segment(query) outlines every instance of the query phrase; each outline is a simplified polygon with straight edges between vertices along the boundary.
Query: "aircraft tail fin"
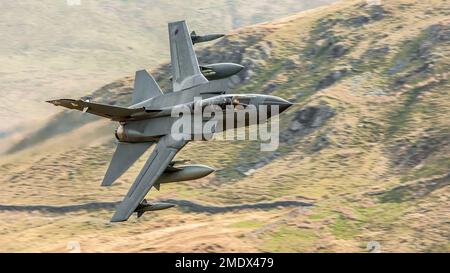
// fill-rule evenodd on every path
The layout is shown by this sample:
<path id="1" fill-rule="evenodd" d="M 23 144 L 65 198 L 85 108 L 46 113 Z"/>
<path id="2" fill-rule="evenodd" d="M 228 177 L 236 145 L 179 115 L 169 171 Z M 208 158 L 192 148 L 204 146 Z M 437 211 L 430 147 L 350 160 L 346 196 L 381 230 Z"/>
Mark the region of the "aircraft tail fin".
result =
<path id="1" fill-rule="evenodd" d="M 101 185 L 104 186 L 108 186 L 112 185 L 114 181 L 118 178 L 134 164 L 137 160 L 153 143 L 149 142 L 141 143 L 129 143 L 119 142 L 116 149 L 105 176 Z"/>
<path id="2" fill-rule="evenodd" d="M 134 91 L 132 97 L 132 105 L 139 103 L 143 101 L 163 94 L 159 86 L 153 77 L 145 70 L 136 71 L 135 78 L 134 87 Z"/>

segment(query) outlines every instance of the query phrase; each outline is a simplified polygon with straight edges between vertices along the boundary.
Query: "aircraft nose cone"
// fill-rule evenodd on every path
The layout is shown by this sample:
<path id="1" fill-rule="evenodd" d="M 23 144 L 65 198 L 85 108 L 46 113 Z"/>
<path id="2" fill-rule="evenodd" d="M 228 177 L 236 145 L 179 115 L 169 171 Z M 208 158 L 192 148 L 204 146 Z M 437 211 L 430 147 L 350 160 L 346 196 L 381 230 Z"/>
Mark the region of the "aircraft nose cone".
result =
<path id="1" fill-rule="evenodd" d="M 270 98 L 266 98 L 264 102 L 265 105 L 272 106 L 278 106 L 279 110 L 279 113 L 283 112 L 291 106 L 294 105 L 288 101 L 278 97 L 272 97 Z"/>
<path id="2" fill-rule="evenodd" d="M 280 113 L 286 110 L 291 106 L 293 105 L 293 104 L 287 101 L 283 101 L 285 102 L 281 102 L 279 105 Z"/>

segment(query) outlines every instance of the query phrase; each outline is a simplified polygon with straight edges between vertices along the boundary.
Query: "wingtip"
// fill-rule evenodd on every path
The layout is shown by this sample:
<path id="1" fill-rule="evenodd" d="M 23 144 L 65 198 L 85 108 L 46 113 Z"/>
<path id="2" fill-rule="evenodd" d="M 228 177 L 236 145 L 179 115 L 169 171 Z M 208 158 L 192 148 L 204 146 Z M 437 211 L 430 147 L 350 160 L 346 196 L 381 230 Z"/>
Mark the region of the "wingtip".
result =
<path id="1" fill-rule="evenodd" d="M 107 187 L 111 186 L 112 182 L 111 184 L 104 181 L 103 181 L 100 186 L 103 187 Z"/>
<path id="2" fill-rule="evenodd" d="M 51 104 L 55 106 L 59 106 L 60 104 L 61 103 L 57 100 L 47 100 L 46 102 Z"/>
<path id="3" fill-rule="evenodd" d="M 127 206 L 128 201 L 124 200 L 116 206 L 116 210 L 110 221 L 111 222 L 123 222 L 128 220 L 131 215 L 133 211 L 128 211 Z"/>
<path id="4" fill-rule="evenodd" d="M 55 100 L 50 100 L 44 101 L 51 104 L 52 104 L 56 106 L 60 106 L 63 102 L 68 101 L 70 100 L 68 99 L 53 99 Z"/>
<path id="5" fill-rule="evenodd" d="M 114 180 L 115 179 L 112 179 L 108 176 L 106 174 L 101 184 L 102 188 L 103 187 L 111 186 L 113 184 Z"/>
<path id="6" fill-rule="evenodd" d="M 124 218 L 124 217 L 116 213 L 115 213 L 111 219 L 110 222 L 114 223 L 115 222 L 123 222 L 128 220 L 128 218 Z"/>

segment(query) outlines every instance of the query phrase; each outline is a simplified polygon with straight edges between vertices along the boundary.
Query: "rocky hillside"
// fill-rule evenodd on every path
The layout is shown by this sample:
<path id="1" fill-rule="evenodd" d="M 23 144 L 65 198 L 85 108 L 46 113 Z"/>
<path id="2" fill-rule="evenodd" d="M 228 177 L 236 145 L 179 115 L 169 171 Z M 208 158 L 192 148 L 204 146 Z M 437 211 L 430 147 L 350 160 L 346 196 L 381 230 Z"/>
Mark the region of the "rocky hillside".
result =
<path id="1" fill-rule="evenodd" d="M 3 41 L 0 45 L 0 89 L 2 93 L 0 112 L 0 136 L 22 131 L 22 127 L 48 118 L 50 114 L 56 113 L 54 109 L 46 107 L 42 102 L 53 96 L 80 96 L 93 89 L 106 83 L 145 67 L 155 67 L 168 60 L 167 22 L 184 19 L 199 33 L 208 33 L 215 32 L 224 33 L 237 28 L 278 18 L 335 1 L 336 0 L 281 0 L 277 1 L 261 0 L 202 0 L 178 1 L 174 0 L 130 1 L 88 0 L 44 0 L 42 1 L 1 1 L 0 6 L 2 13 L 2 21 L 0 25 Z"/>
<path id="2" fill-rule="evenodd" d="M 64 251 L 68 240 L 77 240 L 85 251 L 280 251 L 332 252 L 336 251 L 363 252 L 375 244 L 383 251 L 449 251 L 450 179 L 450 110 L 448 73 L 450 64 L 450 6 L 447 0 L 433 0 L 426 3 L 410 0 L 382 1 L 382 5 L 371 5 L 369 1 L 350 0 L 302 13 L 277 21 L 238 30 L 215 44 L 198 50 L 201 63 L 229 61 L 243 64 L 247 68 L 227 82 L 234 92 L 255 92 L 280 96 L 297 103 L 280 117 L 280 148 L 273 152 L 260 152 L 258 142 L 225 142 L 219 141 L 190 143 L 177 157 L 212 166 L 219 170 L 212 176 L 196 181 L 163 186 L 160 192 L 150 192 L 148 199 L 176 200 L 180 208 L 145 215 L 140 219 L 117 225 L 108 224 L 112 203 L 121 199 L 141 166 L 135 166 L 112 188 L 100 188 L 99 184 L 114 148 L 111 124 L 79 113 L 61 112 L 51 122 L 14 147 L 0 163 L 1 216 L 9 220 L 0 233 L 1 242 L 20 234 L 21 244 L 3 244 L 3 250 L 26 251 Z M 92 94 L 94 100 L 128 106 L 133 78 L 128 77 L 102 87 Z M 167 64 L 151 70 L 164 89 L 168 91 Z M 197 205 L 227 209 L 196 210 Z"/>

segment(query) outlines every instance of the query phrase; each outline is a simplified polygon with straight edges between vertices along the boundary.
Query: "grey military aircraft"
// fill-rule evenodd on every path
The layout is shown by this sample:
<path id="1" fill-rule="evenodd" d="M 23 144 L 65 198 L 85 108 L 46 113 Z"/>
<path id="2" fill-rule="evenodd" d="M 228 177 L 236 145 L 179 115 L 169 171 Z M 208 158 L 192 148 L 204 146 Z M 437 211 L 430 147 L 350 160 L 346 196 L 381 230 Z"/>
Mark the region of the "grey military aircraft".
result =
<path id="1" fill-rule="evenodd" d="M 280 113 L 292 105 L 286 100 L 272 96 L 253 94 L 227 94 L 225 88 L 213 83 L 217 80 L 226 78 L 238 73 L 244 68 L 240 65 L 229 63 L 212 64 L 200 66 L 193 47 L 194 44 L 213 40 L 224 36 L 220 34 L 200 36 L 194 32 L 190 34 L 185 21 L 168 23 L 170 45 L 172 77 L 172 91 L 163 92 L 152 76 L 144 70 L 136 71 L 131 107 L 124 107 L 101 104 L 92 102 L 88 99 L 60 99 L 47 101 L 52 104 L 89 113 L 119 122 L 115 135 L 118 141 L 117 146 L 101 186 L 110 186 L 154 144 L 156 145 L 122 202 L 117 205 L 115 213 L 110 222 L 126 221 L 135 211 L 139 218 L 144 212 L 171 208 L 174 204 L 162 203 L 148 203 L 144 198 L 153 186 L 159 191 L 160 184 L 197 179 L 208 175 L 215 170 L 203 165 L 186 165 L 178 161 L 173 161 L 174 156 L 191 140 L 188 138 L 174 138 L 172 127 L 180 117 L 173 117 L 172 113 L 175 108 L 183 106 L 191 109 L 197 102 L 193 98 L 200 98 L 200 105 L 214 105 L 223 110 L 228 106 L 242 105 L 244 108 L 250 105 L 257 106 L 276 106 L 280 109 L 275 114 Z M 226 127 L 216 126 L 214 133 L 224 131 Z M 268 109 L 267 118 L 274 114 Z M 234 128 L 241 126 L 233 123 Z"/>

